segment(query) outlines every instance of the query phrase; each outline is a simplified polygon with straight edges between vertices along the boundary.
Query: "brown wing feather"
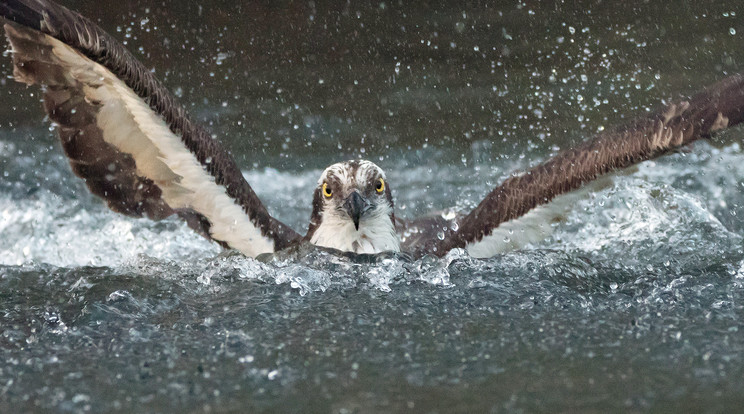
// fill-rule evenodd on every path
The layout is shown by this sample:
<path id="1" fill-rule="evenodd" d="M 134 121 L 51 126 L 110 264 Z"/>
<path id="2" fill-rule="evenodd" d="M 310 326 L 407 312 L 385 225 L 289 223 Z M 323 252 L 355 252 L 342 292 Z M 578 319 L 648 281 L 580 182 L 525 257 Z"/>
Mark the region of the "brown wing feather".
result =
<path id="1" fill-rule="evenodd" d="M 671 104 L 651 115 L 598 135 L 593 139 L 561 153 L 521 175 L 509 178 L 489 193 L 481 203 L 460 222 L 458 231 L 448 230 L 444 240 L 430 239 L 416 249 L 441 255 L 454 248 L 463 248 L 468 245 L 482 240 L 501 224 L 521 217 L 534 208 L 550 202 L 554 197 L 574 190 L 604 174 L 626 168 L 642 161 L 655 158 L 701 138 L 708 138 L 714 132 L 740 123 L 744 117 L 744 76 L 738 74 L 725 79 L 688 100 Z"/>
<path id="2" fill-rule="evenodd" d="M 151 180 L 137 175 L 134 161 L 131 156 L 120 151 L 103 140 L 102 132 L 96 125 L 96 116 L 98 105 L 85 99 L 83 86 L 66 74 L 66 68 L 56 65 L 51 47 L 43 43 L 41 34 L 31 30 L 6 26 L 6 32 L 13 48 L 14 77 L 29 85 L 44 84 L 44 107 L 51 120 L 56 123 L 61 143 L 75 174 L 82 178 L 92 193 L 105 199 L 109 208 L 120 213 L 137 217 L 147 216 L 152 219 L 161 219 L 175 213 L 160 197 L 161 191 Z"/>
<path id="3" fill-rule="evenodd" d="M 163 184 L 169 185 L 171 195 L 178 191 L 179 177 L 160 165 L 158 159 L 169 155 L 150 152 L 144 164 L 137 154 L 143 150 L 134 143 L 128 145 L 132 152 L 113 145 L 106 133 L 99 128 L 99 102 L 92 101 L 90 91 L 97 88 L 96 83 L 105 82 L 92 66 L 89 71 L 64 65 L 57 57 L 46 35 L 51 36 L 72 47 L 93 65 L 100 64 L 112 73 L 160 117 L 202 168 L 236 205 L 240 206 L 254 227 L 260 230 L 261 237 L 271 240 L 274 250 L 282 249 L 300 236 L 292 229 L 271 217 L 243 176 L 232 157 L 205 129 L 191 121 L 184 110 L 164 86 L 118 42 L 89 20 L 48 0 L 8 0 L 0 3 L 0 15 L 16 24 L 5 24 L 6 34 L 13 48 L 14 76 L 18 81 L 45 86 L 45 108 L 51 119 L 57 123 L 63 146 L 75 172 L 84 179 L 92 192 L 105 198 L 112 210 L 131 215 L 161 218 L 176 212 L 198 231 L 209 235 L 209 221 L 198 212 L 167 205 Z M 225 237 L 227 218 L 220 216 L 221 237 Z M 142 174 L 148 169 L 167 176 Z"/>
<path id="4" fill-rule="evenodd" d="M 86 112 L 93 107 L 84 102 L 71 103 L 72 100 L 79 100 L 79 96 L 70 95 L 70 89 L 55 90 L 48 88 L 44 95 L 44 101 L 47 112 L 52 120 L 58 124 L 57 128 L 62 146 L 69 159 L 73 172 L 83 179 L 92 193 L 105 199 L 109 208 L 116 212 L 136 217 L 146 216 L 156 221 L 175 213 L 161 197 L 161 191 L 151 180 L 137 175 L 135 163 L 131 156 L 121 152 L 103 140 L 100 129 L 96 127 L 94 122 L 81 122 L 94 113 Z"/>

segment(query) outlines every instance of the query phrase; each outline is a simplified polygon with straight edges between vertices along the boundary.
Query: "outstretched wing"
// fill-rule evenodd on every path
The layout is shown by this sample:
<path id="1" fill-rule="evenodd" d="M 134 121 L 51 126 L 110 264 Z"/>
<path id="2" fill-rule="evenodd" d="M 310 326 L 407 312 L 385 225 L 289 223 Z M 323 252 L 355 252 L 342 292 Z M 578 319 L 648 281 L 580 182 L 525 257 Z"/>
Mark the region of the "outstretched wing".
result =
<path id="1" fill-rule="evenodd" d="M 91 192 L 105 199 L 112 210 L 135 217 L 146 216 L 156 220 L 176 213 L 201 234 L 250 256 L 282 249 L 298 237 L 297 233 L 271 216 L 243 177 L 233 158 L 204 128 L 191 121 L 183 108 L 153 74 L 117 41 L 89 20 L 48 0 L 7 0 L 0 3 L 0 15 L 11 21 L 3 26 L 12 49 L 15 79 L 26 84 L 39 84 L 43 87 L 45 111 L 56 124 L 63 147 L 76 174 L 84 179 Z"/>
<path id="2" fill-rule="evenodd" d="M 439 229 L 439 237 L 429 237 L 417 246 L 411 246 L 414 253 L 431 253 L 442 255 L 454 248 L 466 248 L 474 257 L 489 257 L 511 246 L 510 234 L 519 235 L 523 221 L 535 223 L 551 219 L 557 210 L 570 207 L 571 194 L 601 182 L 598 178 L 612 172 L 622 170 L 640 162 L 655 158 L 701 138 L 709 138 L 713 132 L 741 123 L 744 118 L 744 75 L 738 74 L 725 79 L 687 100 L 670 104 L 655 113 L 614 129 L 604 132 L 572 149 L 563 152 L 522 174 L 509 178 L 489 193 L 481 203 L 455 226 L 450 225 Z M 557 204 L 557 209 L 550 207 Z"/>

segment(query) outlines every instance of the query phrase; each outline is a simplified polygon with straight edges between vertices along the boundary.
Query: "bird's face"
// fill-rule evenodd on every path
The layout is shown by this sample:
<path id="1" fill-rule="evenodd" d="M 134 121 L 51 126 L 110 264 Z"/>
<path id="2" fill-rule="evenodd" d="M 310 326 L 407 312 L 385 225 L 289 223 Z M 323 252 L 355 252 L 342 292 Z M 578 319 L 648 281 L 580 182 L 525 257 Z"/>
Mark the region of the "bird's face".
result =
<path id="1" fill-rule="evenodd" d="M 387 215 L 392 214 L 392 203 L 386 183 L 384 173 L 379 167 L 369 161 L 350 161 L 332 165 L 326 169 L 319 180 L 317 189 L 320 193 L 324 213 L 336 216 L 339 220 L 350 221 L 358 232 L 363 217 L 366 221 L 371 216 L 380 215 L 381 210 Z"/>
<path id="2" fill-rule="evenodd" d="M 399 251 L 399 243 L 394 227 L 393 204 L 391 193 L 383 170 L 370 161 L 353 160 L 332 165 L 325 170 L 321 176 L 314 194 L 313 213 L 307 237 L 313 244 L 360 253 L 378 253 L 384 251 Z"/>

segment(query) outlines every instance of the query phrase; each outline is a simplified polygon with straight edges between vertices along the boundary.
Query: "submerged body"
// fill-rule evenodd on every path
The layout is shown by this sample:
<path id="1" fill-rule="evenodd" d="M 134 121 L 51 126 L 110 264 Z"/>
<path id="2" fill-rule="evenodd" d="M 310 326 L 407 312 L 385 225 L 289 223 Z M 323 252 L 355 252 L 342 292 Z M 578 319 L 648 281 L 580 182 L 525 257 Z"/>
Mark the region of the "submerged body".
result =
<path id="1" fill-rule="evenodd" d="M 160 219 L 176 213 L 202 235 L 251 257 L 281 250 L 300 241 L 354 253 L 377 253 L 387 251 L 407 251 L 416 256 L 431 254 L 440 256 L 455 248 L 465 248 L 475 257 L 487 257 L 538 239 L 549 233 L 551 223 L 562 216 L 576 198 L 602 183 L 596 179 L 667 153 L 717 131 L 740 123 L 744 118 L 744 76 L 730 76 L 688 100 L 680 100 L 622 126 L 607 131 L 523 173 L 514 175 L 490 192 L 473 211 L 449 218 L 434 215 L 410 221 L 395 220 L 393 198 L 383 170 L 369 161 L 356 160 L 335 164 L 325 169 L 315 189 L 310 224 L 304 237 L 269 214 L 227 151 L 203 127 L 193 122 L 169 91 L 123 45 L 87 19 L 49 0 L 13 0 L 0 3 L 0 14 L 9 21 L 4 28 L 11 45 L 16 81 L 43 86 L 45 111 L 57 125 L 62 145 L 75 173 L 84 179 L 90 191 L 106 200 L 110 208 L 123 214 Z"/>

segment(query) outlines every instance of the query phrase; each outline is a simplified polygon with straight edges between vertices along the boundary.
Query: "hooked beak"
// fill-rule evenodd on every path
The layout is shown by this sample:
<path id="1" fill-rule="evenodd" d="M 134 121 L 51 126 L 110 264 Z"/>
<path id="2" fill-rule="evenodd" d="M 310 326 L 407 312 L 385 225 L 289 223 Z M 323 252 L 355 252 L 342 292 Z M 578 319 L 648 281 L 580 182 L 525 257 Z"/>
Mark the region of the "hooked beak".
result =
<path id="1" fill-rule="evenodd" d="M 343 207 L 346 212 L 353 221 L 356 230 L 359 231 L 359 224 L 362 214 L 368 210 L 370 206 L 369 202 L 356 191 L 353 191 L 344 201 Z"/>

